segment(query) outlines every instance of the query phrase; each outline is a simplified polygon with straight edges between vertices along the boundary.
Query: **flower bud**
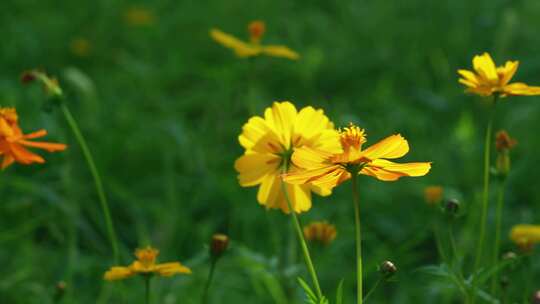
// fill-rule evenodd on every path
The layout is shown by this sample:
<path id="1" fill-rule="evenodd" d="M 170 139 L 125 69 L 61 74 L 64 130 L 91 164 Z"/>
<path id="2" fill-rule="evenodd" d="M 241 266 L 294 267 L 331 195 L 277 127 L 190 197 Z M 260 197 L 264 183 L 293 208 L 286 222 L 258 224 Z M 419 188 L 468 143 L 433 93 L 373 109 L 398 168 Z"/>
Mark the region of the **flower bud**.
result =
<path id="1" fill-rule="evenodd" d="M 250 35 L 250 41 L 253 43 L 258 44 L 260 41 L 266 30 L 266 27 L 264 22 L 259 20 L 256 20 L 251 22 L 248 26 L 248 31 Z"/>
<path id="2" fill-rule="evenodd" d="M 531 298 L 531 302 L 529 303 L 534 304 L 540 304 L 540 290 L 534 292 Z"/>
<path id="3" fill-rule="evenodd" d="M 446 204 L 445 206 L 445 210 L 448 214 L 453 216 L 457 215 L 459 211 L 460 205 L 459 201 L 456 199 L 449 199 Z"/>
<path id="4" fill-rule="evenodd" d="M 34 72 L 32 71 L 24 71 L 21 76 L 20 79 L 21 83 L 23 84 L 27 84 L 35 80 L 36 78 L 36 76 Z"/>
<path id="5" fill-rule="evenodd" d="M 229 239 L 227 235 L 221 234 L 214 234 L 212 237 L 210 249 L 211 256 L 216 259 L 222 256 L 225 251 L 227 250 L 229 242 Z"/>
<path id="6" fill-rule="evenodd" d="M 496 161 L 496 165 L 497 173 L 498 173 L 500 177 L 506 177 L 510 171 L 511 165 L 510 156 L 507 150 L 502 152 L 498 153 Z"/>
<path id="7" fill-rule="evenodd" d="M 397 267 L 390 261 L 386 260 L 380 265 L 380 273 L 387 279 L 392 277 L 397 271 Z"/>

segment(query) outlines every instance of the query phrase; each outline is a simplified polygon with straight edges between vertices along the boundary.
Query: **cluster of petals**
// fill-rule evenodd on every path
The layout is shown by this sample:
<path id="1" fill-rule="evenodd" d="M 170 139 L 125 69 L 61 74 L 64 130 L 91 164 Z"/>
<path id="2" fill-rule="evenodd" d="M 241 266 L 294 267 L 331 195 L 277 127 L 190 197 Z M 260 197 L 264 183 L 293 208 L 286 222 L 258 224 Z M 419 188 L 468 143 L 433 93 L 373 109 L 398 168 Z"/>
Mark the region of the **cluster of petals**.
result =
<path id="1" fill-rule="evenodd" d="M 42 149 L 51 152 L 66 150 L 66 145 L 57 143 L 31 141 L 34 139 L 42 137 L 47 135 L 47 131 L 43 129 L 28 134 L 24 134 L 19 126 L 19 122 L 18 115 L 15 108 L 0 108 L 0 156 L 2 159 L 0 166 L 1 169 L 4 169 L 15 162 L 27 165 L 34 163 L 44 163 L 45 161 L 42 157 L 28 150 L 27 147 Z"/>
<path id="2" fill-rule="evenodd" d="M 510 83 L 510 81 L 518 69 L 519 61 L 507 61 L 504 66 L 497 67 L 492 58 L 487 52 L 482 54 L 474 56 L 472 63 L 474 71 L 462 69 L 458 70 L 460 77 L 459 82 L 467 87 L 467 92 L 483 96 L 490 96 L 497 93 L 501 97 L 521 95 L 540 95 L 540 87 L 536 86 L 530 86 L 521 82 Z"/>
<path id="3" fill-rule="evenodd" d="M 300 58 L 299 54 L 284 45 L 264 45 L 260 43 L 265 31 L 265 24 L 261 21 L 253 21 L 248 26 L 248 30 L 250 34 L 250 40 L 247 42 L 241 40 L 216 28 L 210 30 L 210 36 L 217 42 L 225 47 L 232 49 L 238 57 L 244 58 L 245 57 L 251 57 L 263 55 L 274 57 L 280 57 L 295 60 Z"/>
<path id="4" fill-rule="evenodd" d="M 135 255 L 138 259 L 128 266 L 115 266 L 110 268 L 104 275 L 104 279 L 111 281 L 124 279 L 136 275 L 148 275 L 171 276 L 178 274 L 191 274 L 191 270 L 179 262 L 159 263 L 161 264 L 156 263 L 157 256 L 159 255 L 159 251 L 151 247 L 147 247 L 143 249 L 138 249 L 135 251 Z"/>
<path id="5" fill-rule="evenodd" d="M 510 234 L 510 238 L 515 244 L 524 249 L 528 249 L 535 244 L 540 242 L 540 225 L 520 224 L 512 227 Z"/>
<path id="6" fill-rule="evenodd" d="M 337 234 L 337 230 L 334 225 L 330 224 L 326 221 L 314 221 L 308 225 L 304 226 L 303 231 L 306 240 L 318 242 L 324 245 L 328 245 L 336 238 Z"/>

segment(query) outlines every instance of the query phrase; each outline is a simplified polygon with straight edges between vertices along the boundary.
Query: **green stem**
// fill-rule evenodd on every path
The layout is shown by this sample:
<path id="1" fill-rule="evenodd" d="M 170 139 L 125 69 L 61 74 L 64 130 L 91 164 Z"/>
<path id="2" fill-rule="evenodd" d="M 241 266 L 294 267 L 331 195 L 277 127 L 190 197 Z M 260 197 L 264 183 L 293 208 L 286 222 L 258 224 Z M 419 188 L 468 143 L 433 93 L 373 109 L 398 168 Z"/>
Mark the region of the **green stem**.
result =
<path id="1" fill-rule="evenodd" d="M 145 302 L 146 304 L 150 304 L 150 283 L 151 279 L 150 275 L 146 275 L 144 276 L 145 284 Z"/>
<path id="2" fill-rule="evenodd" d="M 497 265 L 499 259 L 500 251 L 501 230 L 502 216 L 506 183 L 506 179 L 505 177 L 499 185 L 497 199 L 496 220 L 495 245 L 493 255 L 492 265 Z M 498 290 L 499 275 L 499 271 L 493 275 L 491 285 L 491 295 L 496 296 Z"/>
<path id="3" fill-rule="evenodd" d="M 452 257 L 450 266 L 453 272 L 456 265 L 456 263 L 458 260 L 459 255 L 458 254 L 456 243 L 453 231 L 453 218 L 449 224 L 448 230 L 450 246 L 452 251 Z M 465 282 L 461 269 L 461 265 L 457 265 L 457 270 L 454 271 L 457 273 L 457 278 L 455 281 L 459 287 L 463 295 L 464 299 L 464 303 L 469 303 L 469 299 Z"/>
<path id="4" fill-rule="evenodd" d="M 216 258 L 212 258 L 212 260 L 209 272 L 205 285 L 202 296 L 201 303 L 203 304 L 207 303 L 208 299 L 208 292 L 214 275 L 215 269 L 217 263 L 217 259 Z"/>
<path id="5" fill-rule="evenodd" d="M 304 257 L 305 262 L 312 279 L 312 282 L 315 287 L 316 295 L 320 301 L 323 297 L 322 292 L 319 283 L 315 268 L 312 262 L 308 247 L 303 234 L 300 223 L 299 219 L 294 210 L 287 191 L 285 183 L 282 179 L 281 184 L 282 190 L 284 194 L 285 199 L 288 205 L 289 212 L 291 215 L 291 220 L 296 231 L 302 250 Z M 286 166 L 283 171 L 287 173 Z"/>
<path id="6" fill-rule="evenodd" d="M 487 222 L 487 217 L 489 201 L 489 179 L 491 142 L 493 123 L 498 95 L 494 95 L 493 101 L 493 105 L 491 105 L 491 111 L 486 131 L 484 146 L 484 161 L 483 184 L 482 209 L 480 223 L 479 241 L 477 247 L 475 261 L 473 271 L 473 275 L 476 276 L 480 266 L 482 259 L 485 234 L 485 230 Z M 473 281 L 473 288 L 472 303 L 475 303 L 477 287 L 476 277 Z"/>
<path id="7" fill-rule="evenodd" d="M 70 126 L 81 149 L 93 178 L 98 195 L 105 221 L 108 235 L 111 243 L 115 264 L 119 263 L 118 262 L 119 255 L 116 235 L 111 217 L 108 204 L 101 179 L 91 153 L 88 147 L 85 139 L 80 130 L 76 121 L 63 101 L 60 106 L 69 126 Z"/>
<path id="8" fill-rule="evenodd" d="M 364 298 L 363 299 L 364 302 L 368 301 L 367 300 L 371 295 L 377 288 L 383 280 L 385 278 L 382 276 L 381 275 L 374 285 L 368 292 Z"/>
<path id="9" fill-rule="evenodd" d="M 355 216 L 355 225 L 356 247 L 357 273 L 357 303 L 362 304 L 363 300 L 363 296 L 362 267 L 361 239 L 360 217 L 359 206 L 359 198 L 357 188 L 357 174 L 351 174 L 353 200 Z"/>

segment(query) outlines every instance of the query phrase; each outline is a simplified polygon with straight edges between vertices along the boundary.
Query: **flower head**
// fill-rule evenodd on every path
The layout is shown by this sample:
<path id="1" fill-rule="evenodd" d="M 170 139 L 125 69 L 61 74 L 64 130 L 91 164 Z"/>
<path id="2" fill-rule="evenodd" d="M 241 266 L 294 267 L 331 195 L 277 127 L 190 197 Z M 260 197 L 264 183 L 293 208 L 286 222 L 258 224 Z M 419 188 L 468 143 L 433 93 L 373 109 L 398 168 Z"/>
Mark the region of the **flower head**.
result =
<path id="1" fill-rule="evenodd" d="M 511 138 L 509 134 L 505 130 L 501 130 L 496 133 L 496 142 L 495 140 L 496 150 L 499 152 L 507 151 L 513 148 L 517 143 L 517 141 L 513 138 Z"/>
<path id="2" fill-rule="evenodd" d="M 173 262 L 157 264 L 156 259 L 159 254 L 158 250 L 148 246 L 148 247 L 141 249 L 137 249 L 135 252 L 136 260 L 130 265 L 126 267 L 120 266 L 111 267 L 104 275 L 104 279 L 111 281 L 124 279 L 138 274 L 143 275 L 152 275 L 154 274 L 162 276 L 171 276 L 177 274 L 191 274 L 191 270 L 187 267 L 178 262 Z"/>
<path id="3" fill-rule="evenodd" d="M 336 238 L 337 232 L 336 227 L 330 224 L 326 221 L 316 221 L 304 226 L 303 231 L 306 240 L 311 241 L 319 242 L 324 245 L 328 245 Z"/>
<path id="4" fill-rule="evenodd" d="M 248 26 L 249 38 L 249 42 L 245 42 L 216 28 L 210 30 L 210 35 L 215 41 L 224 46 L 233 50 L 237 56 L 243 58 L 264 55 L 275 57 L 281 57 L 293 60 L 299 59 L 298 53 L 297 53 L 286 46 L 280 45 L 263 45 L 260 43 L 266 30 L 266 27 L 264 22 L 257 20 L 251 22 Z"/>
<path id="5" fill-rule="evenodd" d="M 432 164 L 428 162 L 407 163 L 401 164 L 392 162 L 388 160 L 404 156 L 409 150 L 408 142 L 399 134 L 390 136 L 363 150 L 362 145 L 365 141 L 365 131 L 352 125 L 340 131 L 342 151 L 338 153 L 330 153 L 316 148 L 308 147 L 296 148 L 291 160 L 302 169 L 285 175 L 285 181 L 294 184 L 310 183 L 313 185 L 330 189 L 351 178 L 351 174 L 361 174 L 371 176 L 383 181 L 394 181 L 404 176 L 422 176 L 428 173 Z"/>
<path id="6" fill-rule="evenodd" d="M 511 79 L 517 71 L 519 65 L 519 61 L 507 61 L 504 66 L 497 67 L 490 55 L 486 52 L 481 55 L 476 55 L 472 60 L 474 71 L 460 69 L 458 72 L 462 78 L 459 79 L 459 82 L 467 87 L 467 92 L 483 96 L 490 96 L 496 93 L 502 97 L 516 95 L 540 95 L 540 87 L 534 86 L 528 86 L 527 84 L 519 82 L 513 83 L 509 83 Z"/>
<path id="7" fill-rule="evenodd" d="M 210 246 L 210 253 L 212 257 L 216 259 L 220 257 L 224 254 L 228 247 L 229 243 L 229 238 L 226 234 L 217 233 L 212 236 L 212 238 Z"/>
<path id="8" fill-rule="evenodd" d="M 424 189 L 424 194 L 425 202 L 429 205 L 434 205 L 438 204 L 442 201 L 443 195 L 443 188 L 440 186 L 429 186 Z"/>
<path id="9" fill-rule="evenodd" d="M 540 225 L 534 225 L 520 224 L 512 227 L 510 234 L 510 239 L 523 250 L 527 251 L 531 250 L 534 245 L 535 244 L 540 242 Z"/>
<path id="10" fill-rule="evenodd" d="M 37 131 L 29 134 L 24 134 L 18 124 L 18 116 L 15 108 L 0 108 L 0 157 L 2 157 L 0 168 L 4 169 L 16 162 L 27 165 L 34 163 L 44 163 L 45 161 L 42 157 L 29 151 L 26 147 L 43 149 L 50 152 L 62 151 L 66 149 L 66 145 L 62 144 L 54 143 L 30 141 L 33 139 L 42 137 L 47 135 L 47 131 L 43 129 Z"/>
<path id="11" fill-rule="evenodd" d="M 331 153 L 338 152 L 342 149 L 339 144 L 339 134 L 321 109 L 317 110 L 309 106 L 298 111 L 292 103 L 286 102 L 275 102 L 271 107 L 266 109 L 263 116 L 254 116 L 244 125 L 239 140 L 241 146 L 245 148 L 244 154 L 236 160 L 235 165 L 240 185 L 246 187 L 260 185 L 257 197 L 258 202 L 268 208 L 279 208 L 284 212 L 288 213 L 289 209 L 282 190 L 282 171 L 293 172 L 300 170 L 299 166 L 290 158 L 295 148 L 308 147 Z M 311 206 L 311 190 L 321 195 L 330 195 L 330 189 L 311 185 L 294 185 L 286 184 L 287 193 L 291 201 L 293 209 L 298 213 L 309 210 Z"/>

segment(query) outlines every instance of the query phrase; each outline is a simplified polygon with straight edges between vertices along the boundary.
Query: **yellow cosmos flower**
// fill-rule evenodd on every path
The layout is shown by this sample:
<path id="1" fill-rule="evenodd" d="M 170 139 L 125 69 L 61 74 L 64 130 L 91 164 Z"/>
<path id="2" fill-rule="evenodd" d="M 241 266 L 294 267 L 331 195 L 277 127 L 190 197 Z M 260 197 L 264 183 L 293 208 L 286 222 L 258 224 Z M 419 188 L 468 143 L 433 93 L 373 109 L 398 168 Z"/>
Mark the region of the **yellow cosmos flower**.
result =
<path id="1" fill-rule="evenodd" d="M 330 224 L 326 221 L 315 221 L 307 225 L 303 228 L 303 232 L 306 240 L 319 242 L 324 245 L 328 245 L 335 239 L 337 235 L 337 231 L 335 226 Z"/>
<path id="2" fill-rule="evenodd" d="M 248 187 L 260 185 L 257 197 L 258 202 L 268 208 L 280 208 L 283 212 L 288 213 L 289 209 L 281 188 L 283 166 L 287 166 L 287 172 L 294 172 L 300 170 L 295 162 L 290 162 L 290 156 L 295 148 L 306 147 L 331 153 L 340 152 L 338 131 L 334 130 L 333 123 L 325 116 L 323 110 L 308 106 L 298 111 L 292 103 L 286 102 L 275 102 L 272 107 L 265 110 L 264 117 L 256 116 L 250 118 L 243 128 L 239 141 L 245 152 L 235 163 L 235 169 L 239 173 L 238 178 L 241 186 Z M 311 185 L 292 185 L 286 184 L 286 188 L 294 210 L 298 213 L 309 210 L 311 206 L 311 190 L 320 195 L 330 195 L 330 189 Z"/>
<path id="3" fill-rule="evenodd" d="M 137 260 L 127 267 L 119 266 L 112 267 L 104 274 L 104 279 L 111 281 L 124 279 L 138 274 L 143 275 L 152 275 L 154 274 L 162 276 L 170 276 L 178 274 L 191 274 L 191 270 L 187 267 L 178 262 L 173 262 L 157 264 L 156 259 L 159 254 L 158 250 L 151 247 L 147 247 L 143 249 L 136 249 L 135 254 Z"/>
<path id="4" fill-rule="evenodd" d="M 435 205 L 440 203 L 443 197 L 443 188 L 440 186 L 429 186 L 424 189 L 424 194 L 425 202 L 429 205 Z"/>
<path id="5" fill-rule="evenodd" d="M 296 52 L 285 46 L 281 45 L 262 45 L 260 42 L 265 32 L 266 28 L 265 23 L 261 21 L 253 21 L 248 26 L 248 31 L 250 34 L 250 42 L 245 42 L 216 28 L 210 30 L 210 35 L 215 41 L 224 46 L 233 50 L 237 56 L 242 58 L 263 55 L 287 58 L 293 60 L 297 60 L 300 56 Z"/>
<path id="6" fill-rule="evenodd" d="M 431 167 L 431 163 L 427 162 L 405 163 L 401 164 L 392 162 L 386 159 L 394 159 L 404 156 L 409 150 L 408 142 L 399 134 L 390 136 L 364 150 L 361 145 L 366 142 L 365 131 L 357 126 L 351 124 L 340 132 L 342 151 L 338 153 L 332 153 L 311 147 L 303 147 L 296 149 L 292 156 L 293 163 L 306 170 L 285 174 L 284 180 L 292 184 L 301 184 L 310 183 L 315 186 L 331 189 L 345 181 L 351 178 L 351 173 L 368 175 L 383 181 L 394 181 L 404 176 L 422 176 L 428 173 Z"/>
<path id="7" fill-rule="evenodd" d="M 511 230 L 510 235 L 510 239 L 517 245 L 521 248 L 526 251 L 532 249 L 533 245 L 540 242 L 540 225 L 531 225 L 521 224 L 519 225 L 515 225 Z"/>
<path id="8" fill-rule="evenodd" d="M 460 69 L 458 72 L 462 78 L 459 79 L 459 82 L 467 87 L 467 92 L 473 93 L 483 96 L 490 96 L 496 93 L 502 97 L 517 95 L 540 95 L 540 87 L 536 86 L 528 86 L 527 84 L 519 82 L 513 83 L 509 83 L 511 79 L 517 71 L 519 65 L 519 61 L 507 61 L 504 66 L 497 67 L 488 52 L 474 57 L 472 62 L 474 71 Z"/>

